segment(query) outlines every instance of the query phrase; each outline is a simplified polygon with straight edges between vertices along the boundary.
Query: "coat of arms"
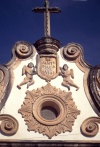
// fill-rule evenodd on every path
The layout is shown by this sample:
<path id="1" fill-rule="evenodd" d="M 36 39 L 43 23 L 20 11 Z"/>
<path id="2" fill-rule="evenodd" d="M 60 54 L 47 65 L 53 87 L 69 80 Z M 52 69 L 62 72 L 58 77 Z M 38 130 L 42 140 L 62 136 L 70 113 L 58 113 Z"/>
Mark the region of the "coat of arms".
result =
<path id="1" fill-rule="evenodd" d="M 58 76 L 59 72 L 59 60 L 58 55 L 50 54 L 49 55 L 45 54 L 40 54 L 42 55 L 37 55 L 37 73 L 39 76 L 47 81 L 50 81 Z"/>

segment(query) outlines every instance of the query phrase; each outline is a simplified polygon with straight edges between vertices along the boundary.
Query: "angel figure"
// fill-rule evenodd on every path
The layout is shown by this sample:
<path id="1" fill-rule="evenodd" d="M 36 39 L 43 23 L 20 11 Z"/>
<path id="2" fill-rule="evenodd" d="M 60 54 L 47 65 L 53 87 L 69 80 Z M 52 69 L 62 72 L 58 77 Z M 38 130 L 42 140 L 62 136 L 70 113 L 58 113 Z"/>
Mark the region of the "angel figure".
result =
<path id="1" fill-rule="evenodd" d="M 70 86 L 72 86 L 76 88 L 76 92 L 79 88 L 70 78 L 70 76 L 73 80 L 74 78 L 74 74 L 73 69 L 68 70 L 68 68 L 67 64 L 64 64 L 62 68 L 61 69 L 60 75 L 64 78 L 63 79 L 62 85 L 68 88 L 68 90 L 70 90 Z"/>
<path id="2" fill-rule="evenodd" d="M 27 88 L 29 88 L 29 85 L 30 87 L 33 83 L 34 84 L 33 76 L 35 73 L 35 68 L 33 63 L 31 61 L 27 66 L 25 65 L 22 69 L 22 76 L 25 75 L 26 75 L 26 76 L 22 82 L 18 85 L 17 86 L 20 90 L 21 88 L 21 86 L 25 84 L 27 84 Z"/>

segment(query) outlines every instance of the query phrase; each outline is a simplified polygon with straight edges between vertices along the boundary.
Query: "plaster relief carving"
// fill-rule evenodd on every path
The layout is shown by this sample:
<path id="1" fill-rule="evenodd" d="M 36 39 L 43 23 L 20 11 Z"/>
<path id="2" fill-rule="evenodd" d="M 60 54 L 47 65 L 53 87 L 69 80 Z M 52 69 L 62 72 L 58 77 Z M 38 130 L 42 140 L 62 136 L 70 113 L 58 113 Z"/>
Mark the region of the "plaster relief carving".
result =
<path id="1" fill-rule="evenodd" d="M 93 102 L 92 103 L 94 104 L 92 104 L 95 109 L 95 105 L 96 107 L 96 108 L 98 111 L 97 115 L 98 114 L 100 117 L 100 66 L 97 66 L 93 68 L 90 70 L 88 81 L 88 84 L 90 92 Z"/>
<path id="2" fill-rule="evenodd" d="M 78 44 L 73 43 L 66 45 L 63 49 L 63 55 L 65 59 L 69 60 L 73 61 L 71 60 L 76 60 L 80 54 L 81 50 L 81 46 Z"/>
<path id="3" fill-rule="evenodd" d="M 37 73 L 39 76 L 47 81 L 50 81 L 55 78 L 59 75 L 59 60 L 57 55 L 52 54 L 46 55 L 48 54 L 40 54 L 42 55 L 38 55 L 37 58 Z"/>
<path id="4" fill-rule="evenodd" d="M 2 70 L 0 70 L 0 84 L 4 78 L 4 74 Z"/>
<path id="5" fill-rule="evenodd" d="M 7 68 L 1 65 L 0 66 L 0 111 L 3 106 L 7 97 L 6 96 L 5 97 L 7 88 L 9 81 L 9 72 Z M 4 99 L 5 99 L 5 100 L 4 101 Z"/>
<path id="6" fill-rule="evenodd" d="M 72 127 L 74 124 L 74 122 L 77 117 L 80 113 L 80 112 L 75 105 L 71 95 L 73 93 L 69 92 L 66 92 L 56 88 L 57 87 L 53 87 L 49 82 L 46 86 L 39 88 L 35 90 L 29 91 L 26 92 L 26 97 L 21 107 L 18 112 L 21 113 L 28 127 L 29 132 L 30 131 L 33 131 L 41 133 L 44 135 L 46 135 L 50 138 L 51 138 L 55 135 L 66 132 L 67 131 L 71 132 L 72 131 Z"/>
<path id="7" fill-rule="evenodd" d="M 33 76 L 35 73 L 35 68 L 33 63 L 31 61 L 27 66 L 25 65 L 22 69 L 22 76 L 25 75 L 26 75 L 26 76 L 22 82 L 18 85 L 17 86 L 20 90 L 21 88 L 21 86 L 25 84 L 27 84 L 27 88 L 29 88 L 29 85 L 30 87 L 33 83 L 34 84 Z"/>
<path id="8" fill-rule="evenodd" d="M 19 128 L 18 122 L 15 118 L 10 115 L 5 114 L 1 114 L 3 115 L 0 115 L 0 123 L 1 121 L 0 126 L 0 132 L 4 135 L 11 136 L 15 134 L 16 134 L 17 130 L 18 132 L 18 126 Z"/>
<path id="9" fill-rule="evenodd" d="M 81 131 L 84 136 L 88 137 L 92 137 L 96 136 L 99 131 L 99 125 L 97 124 L 100 124 L 100 117 L 89 117 L 91 118 L 87 118 L 82 124 L 81 127 Z"/>
<path id="10" fill-rule="evenodd" d="M 99 96 L 100 96 L 100 68 L 97 73 L 97 88 Z"/>
<path id="11" fill-rule="evenodd" d="M 4 94 L 5 88 L 6 85 L 5 84 L 4 76 L 5 78 L 4 73 L 1 69 L 0 72 L 0 103 Z"/>
<path id="12" fill-rule="evenodd" d="M 76 88 L 76 92 L 79 88 L 70 78 L 70 77 L 74 79 L 74 74 L 73 69 L 68 70 L 68 68 L 67 64 L 64 64 L 62 68 L 61 69 L 60 75 L 64 78 L 63 79 L 62 86 L 64 86 L 68 88 L 68 90 L 70 90 L 70 86 L 72 86 Z"/>
<path id="13" fill-rule="evenodd" d="M 0 70 L 0 102 L 2 99 L 2 97 L 4 94 L 5 87 L 4 74 L 2 70 Z"/>
<path id="14" fill-rule="evenodd" d="M 22 58 L 26 58 L 32 55 L 33 51 L 33 49 L 32 45 L 29 44 L 29 43 L 22 41 L 20 41 L 16 43 L 14 47 L 15 49 L 15 51 L 18 56 L 18 57 Z"/>
<path id="15" fill-rule="evenodd" d="M 59 40 L 58 42 L 58 40 L 53 38 L 49 36 L 45 36 L 47 37 L 43 37 L 35 42 L 34 45 L 39 55 L 40 54 L 53 54 L 57 55 L 58 50 L 59 52 L 60 44 L 61 44 Z"/>

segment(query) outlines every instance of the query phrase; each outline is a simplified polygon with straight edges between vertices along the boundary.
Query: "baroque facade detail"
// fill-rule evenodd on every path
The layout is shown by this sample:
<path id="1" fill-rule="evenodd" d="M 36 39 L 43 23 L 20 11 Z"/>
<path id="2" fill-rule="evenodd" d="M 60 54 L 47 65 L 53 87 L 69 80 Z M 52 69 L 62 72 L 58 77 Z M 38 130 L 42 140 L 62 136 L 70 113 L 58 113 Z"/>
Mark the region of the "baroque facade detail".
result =
<path id="1" fill-rule="evenodd" d="M 0 123 L 1 121 L 0 126 L 0 132 L 4 135 L 11 136 L 15 134 L 16 134 L 16 133 L 18 130 L 19 125 L 17 120 L 13 117 L 11 115 L 5 114 L 1 114 L 0 117 Z"/>
<path id="2" fill-rule="evenodd" d="M 55 54 L 56 55 L 59 50 L 61 42 L 60 44 L 60 40 L 59 42 L 58 40 L 53 38 L 49 36 L 45 36 L 47 37 L 43 37 L 35 42 L 34 45 L 39 55 L 40 54 Z"/>
<path id="3" fill-rule="evenodd" d="M 77 59 L 79 56 L 81 52 L 81 50 L 82 50 L 80 45 L 78 44 L 73 43 L 66 45 L 63 49 L 63 53 L 62 53 L 65 59 L 70 60 L 72 61 Z"/>
<path id="4" fill-rule="evenodd" d="M 66 92 L 56 88 L 57 87 L 53 87 L 49 82 L 46 86 L 39 88 L 35 90 L 29 91 L 26 92 L 26 96 L 22 106 L 21 107 L 18 112 L 21 113 L 28 127 L 28 130 L 38 132 L 51 138 L 55 135 L 66 132 L 67 131 L 71 132 L 72 131 L 72 127 L 74 124 L 74 122 L 77 117 L 80 113 L 80 112 L 75 105 L 71 95 L 73 93 L 69 92 Z"/>
<path id="5" fill-rule="evenodd" d="M 15 50 L 15 52 L 19 58 L 25 58 L 30 57 L 33 53 L 33 46 L 30 44 L 26 42 L 22 41 L 18 41 L 18 43 L 17 41 L 13 49 Z"/>
<path id="6" fill-rule="evenodd" d="M 5 94 L 6 94 L 6 90 L 9 82 L 9 72 L 7 68 L 1 65 L 0 66 L 0 104 L 4 98 Z M 0 106 L 0 110 L 1 108 L 3 104 L 1 105 Z"/>
<path id="7" fill-rule="evenodd" d="M 59 75 L 59 68 L 60 70 L 59 65 L 59 59 L 58 55 L 52 54 L 40 54 L 42 55 L 37 55 L 37 73 L 41 78 L 46 80 L 47 82 L 50 81 L 55 78 Z"/>
<path id="8" fill-rule="evenodd" d="M 98 114 L 100 117 L 100 66 L 95 66 L 97 67 L 92 68 L 89 74 L 88 83 L 89 88 L 90 92 L 91 95 L 94 103 L 99 112 Z"/>
<path id="9" fill-rule="evenodd" d="M 96 136 L 99 131 L 99 125 L 97 124 L 100 124 L 100 117 L 89 117 L 91 118 L 87 118 L 86 121 L 85 119 L 81 126 L 81 131 L 84 136 L 88 137 L 92 137 Z"/>
<path id="10" fill-rule="evenodd" d="M 34 64 L 31 62 L 26 66 L 25 64 L 24 67 L 22 69 L 22 76 L 25 75 L 26 76 L 22 82 L 18 85 L 17 86 L 20 90 L 21 88 L 21 86 L 25 84 L 27 84 L 27 88 L 29 88 L 29 86 L 33 85 L 35 81 L 33 79 L 33 75 L 36 73 L 35 70 Z"/>
<path id="11" fill-rule="evenodd" d="M 73 69 L 68 70 L 68 68 L 67 64 L 64 64 L 62 68 L 61 69 L 60 75 L 64 78 L 63 79 L 62 86 L 64 86 L 68 88 L 68 90 L 70 90 L 70 86 L 72 86 L 76 88 L 76 92 L 79 88 L 70 78 L 70 76 L 73 80 L 74 78 L 74 74 Z"/>

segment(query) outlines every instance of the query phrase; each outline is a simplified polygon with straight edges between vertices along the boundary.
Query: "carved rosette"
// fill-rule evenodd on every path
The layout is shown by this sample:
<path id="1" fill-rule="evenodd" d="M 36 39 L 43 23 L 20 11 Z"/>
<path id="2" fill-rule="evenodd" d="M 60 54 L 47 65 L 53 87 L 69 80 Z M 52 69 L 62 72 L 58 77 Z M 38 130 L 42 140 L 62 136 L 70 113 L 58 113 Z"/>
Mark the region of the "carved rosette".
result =
<path id="1" fill-rule="evenodd" d="M 89 117 L 91 118 L 87 118 L 82 124 L 81 127 L 81 131 L 84 136 L 88 137 L 92 137 L 96 136 L 99 131 L 99 125 L 97 124 L 100 124 L 100 117 Z"/>
<path id="2" fill-rule="evenodd" d="M 51 138 L 55 135 L 57 135 L 61 133 L 65 133 L 67 131 L 71 132 L 72 131 L 72 127 L 74 124 L 74 122 L 77 117 L 80 113 L 80 112 L 75 105 L 75 104 L 71 96 L 71 92 L 66 92 L 56 88 L 56 87 L 51 86 L 51 85 L 49 82 L 46 86 L 36 89 L 38 90 L 27 91 L 26 95 L 25 100 L 22 105 L 18 112 L 21 113 L 28 127 L 29 132 L 30 131 L 33 131 L 41 133 L 44 135 L 46 135 L 50 138 Z M 49 108 L 51 108 L 55 111 L 50 110 L 55 116 L 55 117 L 49 114 Z"/>
<path id="3" fill-rule="evenodd" d="M 17 130 L 18 132 L 18 126 L 19 128 L 18 122 L 15 118 L 10 115 L 5 114 L 1 114 L 3 115 L 0 115 L 0 123 L 1 121 L 0 126 L 0 132 L 4 135 L 11 136 L 15 134 L 16 134 Z"/>
<path id="4" fill-rule="evenodd" d="M 33 46 L 30 44 L 26 42 L 22 41 L 18 41 L 18 43 L 17 41 L 14 47 L 16 53 L 19 58 L 25 58 L 30 57 L 33 53 Z"/>
<path id="5" fill-rule="evenodd" d="M 63 49 L 63 55 L 66 60 L 71 60 L 72 61 L 77 59 L 82 51 L 82 47 L 78 44 L 73 43 L 66 45 Z"/>

